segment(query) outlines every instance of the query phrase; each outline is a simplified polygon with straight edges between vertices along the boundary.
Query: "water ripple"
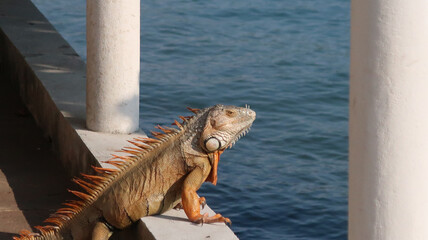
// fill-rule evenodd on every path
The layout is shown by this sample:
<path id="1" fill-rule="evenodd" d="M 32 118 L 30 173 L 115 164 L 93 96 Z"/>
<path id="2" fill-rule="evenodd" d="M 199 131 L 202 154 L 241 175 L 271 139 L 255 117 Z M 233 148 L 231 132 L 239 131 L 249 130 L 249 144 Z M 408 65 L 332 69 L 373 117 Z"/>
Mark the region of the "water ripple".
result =
<path id="1" fill-rule="evenodd" d="M 239 105 L 250 104 L 257 113 L 257 118 L 250 133 L 224 154 L 220 165 L 218 186 L 204 185 L 199 194 L 206 196 L 210 206 L 233 220 L 232 230 L 242 239 L 346 239 L 347 231 L 347 128 L 349 25 L 349 1 L 339 0 L 325 1 L 321 4 L 314 0 L 297 1 L 263 0 L 232 1 L 170 0 L 160 1 L 149 0 L 142 1 L 141 42 L 141 126 L 146 132 L 157 124 L 169 125 L 176 116 L 186 114 L 185 106 L 203 107 L 219 103 Z M 37 5 L 84 59 L 86 58 L 85 41 L 85 0 L 72 1 L 58 0 L 53 5 L 51 0 L 33 0 Z"/>

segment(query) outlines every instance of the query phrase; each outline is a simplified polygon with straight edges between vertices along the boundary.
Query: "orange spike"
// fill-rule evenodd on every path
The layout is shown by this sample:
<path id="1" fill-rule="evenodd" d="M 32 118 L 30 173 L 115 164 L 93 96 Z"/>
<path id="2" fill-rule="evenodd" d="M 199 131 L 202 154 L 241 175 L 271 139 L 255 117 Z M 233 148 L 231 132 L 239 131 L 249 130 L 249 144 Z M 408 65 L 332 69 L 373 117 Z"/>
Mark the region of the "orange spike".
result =
<path id="1" fill-rule="evenodd" d="M 187 107 L 188 110 L 196 114 L 201 110 L 199 109 Z"/>
<path id="2" fill-rule="evenodd" d="M 93 191 L 94 185 L 86 182 L 83 180 L 76 178 L 72 179 L 73 183 L 74 182 L 84 189 L 89 193 L 92 193 Z"/>
<path id="3" fill-rule="evenodd" d="M 22 236 L 23 234 L 24 236 L 29 235 L 33 233 L 27 230 L 21 230 L 19 234 Z"/>
<path id="4" fill-rule="evenodd" d="M 180 128 L 182 128 L 182 125 L 176 120 L 173 121 L 175 122 L 171 125 L 175 125 L 179 127 Z"/>
<path id="5" fill-rule="evenodd" d="M 82 176 L 87 179 L 92 181 L 96 184 L 104 181 L 106 178 L 101 176 L 93 175 L 89 175 L 81 173 Z"/>
<path id="6" fill-rule="evenodd" d="M 153 136 L 162 135 L 164 135 L 162 133 L 154 131 L 150 131 Z"/>
<path id="7" fill-rule="evenodd" d="M 139 138 L 140 141 L 147 144 L 154 143 L 159 143 L 160 141 L 156 139 L 152 138 Z"/>
<path id="8" fill-rule="evenodd" d="M 183 116 L 179 116 L 180 119 L 184 121 L 182 122 L 185 122 L 189 119 L 185 119 L 187 118 Z"/>
<path id="9" fill-rule="evenodd" d="M 92 166 L 91 166 L 96 172 L 104 174 L 105 173 L 110 173 L 119 171 L 117 169 L 107 168 Z"/>
<path id="10" fill-rule="evenodd" d="M 124 148 L 124 149 L 117 151 L 118 152 L 128 153 L 129 154 L 136 155 L 140 153 L 140 149 L 139 151 L 136 151 L 128 150 Z"/>
<path id="11" fill-rule="evenodd" d="M 159 129 L 168 134 L 168 133 L 172 133 L 174 131 L 161 127 L 160 125 L 156 125 L 158 126 L 155 126 L 155 128 Z"/>
<path id="12" fill-rule="evenodd" d="M 77 191 L 71 190 L 67 190 L 83 200 L 86 200 L 90 198 L 90 195 Z"/>
<path id="13" fill-rule="evenodd" d="M 119 168 L 123 166 L 124 164 L 124 162 L 123 161 L 107 160 L 103 162 L 106 163 L 110 164 Z"/>
<path id="14" fill-rule="evenodd" d="M 149 146 L 144 144 L 136 143 L 138 142 L 130 141 L 129 140 L 127 141 L 134 145 L 144 150 L 149 148 Z M 141 141 L 137 139 L 136 141 Z"/>
<path id="15" fill-rule="evenodd" d="M 151 131 L 152 135 L 158 139 L 162 139 L 165 135 L 165 134 L 159 132 Z"/>
<path id="16" fill-rule="evenodd" d="M 33 227 L 40 231 L 41 234 L 45 235 L 50 231 L 52 231 L 54 227 L 49 225 L 47 226 L 35 226 Z"/>
<path id="17" fill-rule="evenodd" d="M 64 203 L 62 204 L 70 207 L 74 209 L 72 210 L 76 210 L 76 211 L 81 208 L 81 205 L 80 204 L 68 203 Z"/>
<path id="18" fill-rule="evenodd" d="M 84 205 L 82 201 L 78 200 L 66 200 L 66 203 L 69 203 L 77 205 L 82 206 Z"/>
<path id="19" fill-rule="evenodd" d="M 63 222 L 59 219 L 55 217 L 50 217 L 52 218 L 49 218 L 43 221 L 47 223 L 52 223 L 58 225 L 56 226 L 60 226 L 62 223 Z"/>
<path id="20" fill-rule="evenodd" d="M 58 211 L 54 214 L 56 215 L 60 216 L 59 215 L 63 216 L 67 218 L 71 218 L 71 216 L 72 216 L 76 213 L 72 212 L 58 212 Z"/>
<path id="21" fill-rule="evenodd" d="M 103 174 L 106 172 L 99 170 L 99 169 L 92 166 L 91 166 L 95 171 L 95 172 Z"/>
<path id="22" fill-rule="evenodd" d="M 59 209 L 58 209 L 56 213 L 64 214 L 71 213 L 75 213 L 76 211 L 74 209 L 70 208 L 61 208 Z"/>
<path id="23" fill-rule="evenodd" d="M 88 187 L 92 189 L 96 187 L 95 185 L 81 179 L 77 178 L 76 178 L 79 182 L 79 183 L 83 184 Z"/>
<path id="24" fill-rule="evenodd" d="M 51 214 L 50 216 L 51 218 L 55 218 L 59 220 L 59 221 L 63 220 L 66 221 L 70 219 L 67 215 L 63 214 L 53 213 L 55 214 Z"/>
<path id="25" fill-rule="evenodd" d="M 34 228 L 38 230 L 41 234 L 45 234 L 47 231 L 43 228 L 45 227 L 39 226 L 34 226 Z"/>
<path id="26" fill-rule="evenodd" d="M 37 233 L 33 233 L 27 230 L 21 230 L 19 234 L 21 236 L 17 237 L 13 237 L 14 240 L 19 240 L 25 238 L 29 239 L 28 238 L 31 237 L 30 239 L 35 239 L 32 237 L 36 236 L 37 236 L 41 235 Z"/>
<path id="27" fill-rule="evenodd" d="M 141 152 L 141 149 L 140 148 L 128 147 L 124 147 L 124 149 L 134 150 L 140 152 Z"/>
<path id="28" fill-rule="evenodd" d="M 113 154 L 112 153 L 113 159 L 117 159 L 117 158 L 125 161 L 129 161 L 133 159 L 132 158 L 128 156 L 120 156 Z"/>

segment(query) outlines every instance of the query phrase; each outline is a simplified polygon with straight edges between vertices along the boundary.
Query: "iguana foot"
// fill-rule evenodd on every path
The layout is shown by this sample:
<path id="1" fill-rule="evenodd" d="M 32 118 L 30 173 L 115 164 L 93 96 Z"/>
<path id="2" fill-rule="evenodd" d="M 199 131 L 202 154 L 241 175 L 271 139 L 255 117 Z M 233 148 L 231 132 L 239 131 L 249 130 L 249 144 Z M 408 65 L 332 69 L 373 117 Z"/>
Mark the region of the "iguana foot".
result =
<path id="1" fill-rule="evenodd" d="M 221 214 L 217 214 L 213 216 L 209 217 L 208 213 L 206 213 L 202 215 L 194 221 L 192 221 L 196 223 L 200 223 L 203 225 L 204 223 L 208 223 L 223 222 L 226 224 L 231 225 L 232 223 L 230 219 L 228 218 L 223 217 Z"/>

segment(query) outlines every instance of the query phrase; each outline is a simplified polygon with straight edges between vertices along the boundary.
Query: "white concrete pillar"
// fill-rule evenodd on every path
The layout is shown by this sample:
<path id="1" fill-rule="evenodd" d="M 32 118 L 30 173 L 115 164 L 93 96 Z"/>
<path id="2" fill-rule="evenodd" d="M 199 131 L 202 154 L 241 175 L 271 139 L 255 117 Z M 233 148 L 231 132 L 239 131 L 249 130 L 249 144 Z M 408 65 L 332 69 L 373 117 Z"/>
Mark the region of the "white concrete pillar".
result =
<path id="1" fill-rule="evenodd" d="M 140 0 L 87 0 L 87 127 L 92 130 L 97 131 L 115 133 L 129 133 L 137 130 L 139 126 L 139 83 L 140 49 Z"/>
<path id="2" fill-rule="evenodd" d="M 351 57 L 350 80 L 349 161 L 349 240 L 428 240 L 428 16 L 428 0 L 351 0 Z"/>

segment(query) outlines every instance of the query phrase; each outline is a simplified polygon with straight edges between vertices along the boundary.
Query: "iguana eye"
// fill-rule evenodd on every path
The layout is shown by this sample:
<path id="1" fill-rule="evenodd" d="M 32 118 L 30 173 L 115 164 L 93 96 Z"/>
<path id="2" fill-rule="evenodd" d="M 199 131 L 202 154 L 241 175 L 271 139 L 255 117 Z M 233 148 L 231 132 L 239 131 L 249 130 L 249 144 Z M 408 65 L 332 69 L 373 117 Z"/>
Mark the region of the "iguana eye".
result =
<path id="1" fill-rule="evenodd" d="M 206 139 L 204 143 L 206 149 L 210 152 L 216 151 L 217 150 L 221 147 L 221 143 L 220 142 L 217 138 L 213 137 Z"/>
<path id="2" fill-rule="evenodd" d="M 234 117 L 236 115 L 236 111 L 228 110 L 226 110 L 226 115 L 230 117 Z"/>

